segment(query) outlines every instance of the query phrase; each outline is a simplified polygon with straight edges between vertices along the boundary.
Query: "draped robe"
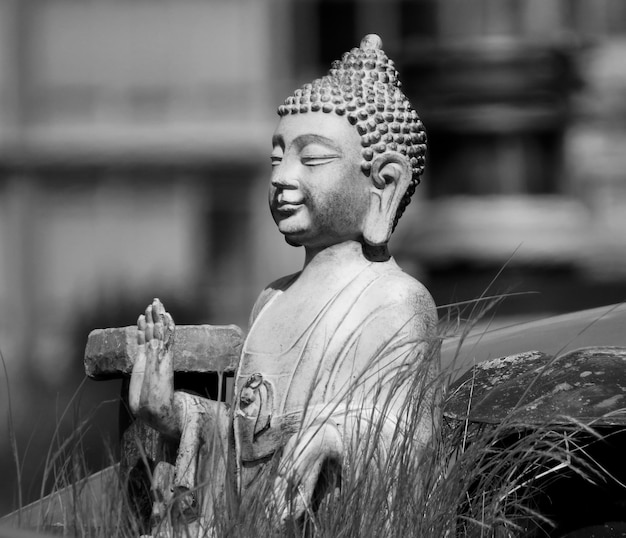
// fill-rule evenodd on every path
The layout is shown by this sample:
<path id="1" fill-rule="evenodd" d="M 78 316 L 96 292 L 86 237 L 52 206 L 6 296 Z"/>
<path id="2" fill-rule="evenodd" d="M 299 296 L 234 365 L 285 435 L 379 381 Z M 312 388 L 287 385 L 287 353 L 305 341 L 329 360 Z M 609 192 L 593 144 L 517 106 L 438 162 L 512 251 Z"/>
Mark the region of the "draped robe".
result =
<path id="1" fill-rule="evenodd" d="M 350 265 L 339 276 L 327 279 L 324 286 L 313 289 L 299 303 L 287 300 L 289 290 L 299 278 L 300 272 L 280 279 L 261 292 L 252 312 L 250 330 L 244 344 L 240 364 L 236 374 L 233 422 L 236 460 L 241 489 L 254 478 L 255 461 L 260 466 L 287 442 L 289 437 L 316 422 L 329 420 L 345 431 L 355 421 L 350 418 L 384 414 L 388 436 L 398 422 L 396 413 L 402 406 L 404 387 L 410 385 L 411 376 L 434 377 L 437 368 L 435 347 L 439 344 L 435 334 L 436 316 L 432 298 L 420 283 L 402 271 L 392 259 L 382 262 L 363 261 Z M 421 437 L 425 440 L 430 436 L 432 428 L 426 419 Z M 407 379 L 403 384 L 393 383 L 399 376 Z M 388 394 L 390 389 L 398 394 Z"/>

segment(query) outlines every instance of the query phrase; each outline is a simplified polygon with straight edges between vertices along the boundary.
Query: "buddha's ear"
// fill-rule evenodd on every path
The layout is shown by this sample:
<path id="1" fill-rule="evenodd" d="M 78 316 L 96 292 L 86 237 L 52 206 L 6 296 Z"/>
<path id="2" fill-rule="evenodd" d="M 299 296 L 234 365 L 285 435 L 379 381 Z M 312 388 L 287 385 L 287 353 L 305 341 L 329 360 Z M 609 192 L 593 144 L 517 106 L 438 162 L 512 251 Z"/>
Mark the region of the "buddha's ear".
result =
<path id="1" fill-rule="evenodd" d="M 401 200 L 406 192 L 411 180 L 412 172 L 408 158 L 400 153 L 391 150 L 376 156 L 372 162 L 370 181 L 370 198 L 369 209 L 363 227 L 363 236 L 366 243 L 373 246 L 380 246 L 386 244 L 390 238 L 396 213 Z"/>

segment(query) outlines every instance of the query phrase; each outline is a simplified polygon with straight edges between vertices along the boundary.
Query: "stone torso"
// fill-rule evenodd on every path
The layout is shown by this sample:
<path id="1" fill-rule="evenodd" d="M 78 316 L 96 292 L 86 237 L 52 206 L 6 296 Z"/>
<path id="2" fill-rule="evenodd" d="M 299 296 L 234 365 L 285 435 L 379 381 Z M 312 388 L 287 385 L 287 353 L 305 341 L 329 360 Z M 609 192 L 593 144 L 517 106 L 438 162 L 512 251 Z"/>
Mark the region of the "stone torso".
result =
<path id="1" fill-rule="evenodd" d="M 338 277 L 336 271 L 325 271 L 321 282 L 310 284 L 298 274 L 279 280 L 261 294 L 253 311 L 250 332 L 245 342 L 235 384 L 234 430 L 238 460 L 250 462 L 270 456 L 306 422 L 314 421 L 317 414 L 334 415 L 339 423 L 352 406 L 355 410 L 368 399 L 367 391 L 401 364 L 410 363 L 418 353 L 418 348 L 431 328 L 423 320 L 424 302 L 432 301 L 419 283 L 401 271 L 392 259 L 385 262 L 370 262 L 362 258 L 344 268 Z"/>

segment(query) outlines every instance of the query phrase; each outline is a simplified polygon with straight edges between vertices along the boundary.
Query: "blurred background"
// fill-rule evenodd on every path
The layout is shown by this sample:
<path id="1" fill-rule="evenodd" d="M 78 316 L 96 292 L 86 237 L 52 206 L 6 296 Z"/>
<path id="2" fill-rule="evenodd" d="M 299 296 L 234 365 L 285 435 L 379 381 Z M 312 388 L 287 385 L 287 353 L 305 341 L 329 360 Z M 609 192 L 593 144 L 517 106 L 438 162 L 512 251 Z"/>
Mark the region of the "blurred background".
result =
<path id="1" fill-rule="evenodd" d="M 277 105 L 298 86 L 326 73 L 330 63 L 372 31 L 381 35 L 388 55 L 398 64 L 405 91 L 427 125 L 430 145 L 426 175 L 394 236 L 392 250 L 402 267 L 427 285 L 440 305 L 477 298 L 481 294 L 515 293 L 497 307 L 497 324 L 623 301 L 626 291 L 626 2 L 613 0 L 0 0 L 0 345 L 6 369 L 0 384 L 0 515 L 16 507 L 18 500 L 10 431 L 15 431 L 21 469 L 22 503 L 36 499 L 41 493 L 42 468 L 54 437 L 76 432 L 78 422 L 96 412 L 81 449 L 91 470 L 105 464 L 108 450 L 116 451 L 118 382 L 83 382 L 82 356 L 88 333 L 92 328 L 131 325 L 154 296 L 161 298 L 178 323 L 245 324 L 258 291 L 271 280 L 300 268 L 303 253 L 286 245 L 272 223 L 266 202 L 270 146 Z"/>

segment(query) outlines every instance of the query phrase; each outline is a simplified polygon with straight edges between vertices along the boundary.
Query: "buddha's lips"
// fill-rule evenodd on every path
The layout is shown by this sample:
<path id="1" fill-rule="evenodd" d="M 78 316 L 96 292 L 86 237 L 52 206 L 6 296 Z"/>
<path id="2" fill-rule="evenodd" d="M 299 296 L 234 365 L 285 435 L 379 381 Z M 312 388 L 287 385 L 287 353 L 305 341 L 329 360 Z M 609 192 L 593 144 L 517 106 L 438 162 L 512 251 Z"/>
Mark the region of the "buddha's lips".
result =
<path id="1" fill-rule="evenodd" d="M 304 205 L 301 203 L 289 203 L 283 202 L 285 203 L 279 203 L 277 206 L 277 211 L 281 213 L 292 213 Z"/>
<path id="2" fill-rule="evenodd" d="M 302 196 L 292 196 L 281 193 L 277 198 L 277 210 L 281 212 L 293 212 L 304 204 L 304 200 Z"/>

